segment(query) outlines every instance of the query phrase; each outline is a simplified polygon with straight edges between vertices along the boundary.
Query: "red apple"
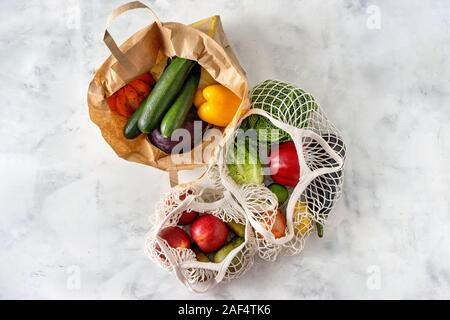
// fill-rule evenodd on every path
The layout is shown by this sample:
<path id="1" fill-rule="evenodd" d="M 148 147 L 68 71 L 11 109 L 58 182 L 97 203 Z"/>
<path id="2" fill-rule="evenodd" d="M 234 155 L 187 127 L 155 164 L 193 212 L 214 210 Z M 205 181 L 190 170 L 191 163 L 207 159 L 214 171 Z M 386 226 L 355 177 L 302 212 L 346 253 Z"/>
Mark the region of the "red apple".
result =
<path id="1" fill-rule="evenodd" d="M 186 192 L 185 190 L 185 193 L 179 195 L 179 199 L 180 201 L 184 201 L 186 199 L 187 195 L 192 195 L 193 193 L 194 192 L 190 189 L 189 188 Z"/>
<path id="2" fill-rule="evenodd" d="M 199 213 L 195 211 L 184 211 L 180 217 L 178 224 L 183 225 L 187 225 L 191 223 L 198 217 Z"/>
<path id="3" fill-rule="evenodd" d="M 167 227 L 161 230 L 158 235 L 163 239 L 167 241 L 168 245 L 173 248 L 191 248 L 190 238 L 184 230 L 180 228 L 175 226 L 170 226 L 172 227 Z"/>
<path id="4" fill-rule="evenodd" d="M 178 198 L 179 198 L 180 201 L 184 201 L 185 200 L 187 195 L 192 195 L 193 193 L 194 192 L 190 189 L 186 190 L 188 191 L 183 191 L 186 193 L 179 194 Z M 169 206 L 173 204 L 173 202 L 171 198 L 171 196 L 169 196 L 164 200 L 165 204 Z"/>
<path id="5" fill-rule="evenodd" d="M 202 251 L 206 253 L 210 253 L 222 247 L 225 243 L 227 239 L 228 235 L 228 227 L 223 221 L 216 217 L 210 214 L 206 214 L 201 216 L 192 223 L 190 230 L 191 237 L 193 241 L 197 244 Z"/>

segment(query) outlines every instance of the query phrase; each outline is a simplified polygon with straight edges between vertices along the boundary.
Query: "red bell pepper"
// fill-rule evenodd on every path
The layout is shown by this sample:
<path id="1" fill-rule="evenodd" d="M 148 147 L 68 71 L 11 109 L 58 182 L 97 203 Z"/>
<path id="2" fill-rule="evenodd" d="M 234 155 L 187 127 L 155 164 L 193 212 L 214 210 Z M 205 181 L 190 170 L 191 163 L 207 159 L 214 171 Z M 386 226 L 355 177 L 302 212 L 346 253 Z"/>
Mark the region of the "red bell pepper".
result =
<path id="1" fill-rule="evenodd" d="M 269 164 L 271 176 L 274 181 L 279 184 L 292 187 L 296 186 L 299 181 L 300 175 L 300 167 L 296 149 L 295 144 L 291 141 L 280 144 L 278 148 L 272 149 L 269 159 Z"/>

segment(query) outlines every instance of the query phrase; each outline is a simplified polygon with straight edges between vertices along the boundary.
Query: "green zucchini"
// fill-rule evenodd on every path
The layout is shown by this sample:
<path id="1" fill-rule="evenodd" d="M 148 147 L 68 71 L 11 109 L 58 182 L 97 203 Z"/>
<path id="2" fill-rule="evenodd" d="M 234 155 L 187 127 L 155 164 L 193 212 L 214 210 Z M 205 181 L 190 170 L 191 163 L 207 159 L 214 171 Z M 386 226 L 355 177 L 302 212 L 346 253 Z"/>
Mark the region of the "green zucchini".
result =
<path id="1" fill-rule="evenodd" d="M 164 71 L 151 92 L 143 102 L 140 109 L 143 109 L 138 121 L 138 126 L 142 133 L 148 133 L 152 130 L 157 127 L 167 110 L 175 99 L 182 87 L 188 75 L 192 68 L 196 63 L 195 61 L 184 59 L 185 58 L 176 57 Z"/>
<path id="2" fill-rule="evenodd" d="M 165 138 L 169 138 L 176 129 L 180 128 L 183 124 L 189 111 L 192 106 L 193 98 L 198 87 L 199 82 L 200 78 L 200 66 L 197 64 L 193 69 L 189 75 L 178 96 L 168 111 L 165 115 L 161 123 L 160 128 L 160 132 Z"/>
<path id="3" fill-rule="evenodd" d="M 125 126 L 124 125 L 123 133 L 126 139 L 134 139 L 139 136 L 142 132 L 140 130 L 138 126 L 138 121 L 141 115 L 143 108 L 139 107 L 128 120 Z"/>
<path id="4" fill-rule="evenodd" d="M 323 224 L 322 224 L 318 222 L 316 222 L 316 226 L 318 237 L 322 238 L 324 234 L 324 229 Z"/>

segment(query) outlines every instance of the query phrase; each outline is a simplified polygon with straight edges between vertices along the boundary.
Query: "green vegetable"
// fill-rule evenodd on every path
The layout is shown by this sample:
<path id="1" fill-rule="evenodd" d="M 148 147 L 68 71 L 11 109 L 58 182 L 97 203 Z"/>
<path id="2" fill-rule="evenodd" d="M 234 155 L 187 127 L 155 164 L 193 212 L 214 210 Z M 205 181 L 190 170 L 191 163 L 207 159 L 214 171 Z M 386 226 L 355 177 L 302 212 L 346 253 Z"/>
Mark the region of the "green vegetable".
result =
<path id="1" fill-rule="evenodd" d="M 126 139 L 133 139 L 137 137 L 142 133 L 139 128 L 138 125 L 138 121 L 141 115 L 143 108 L 138 108 L 128 120 L 123 130 L 123 133 Z"/>
<path id="2" fill-rule="evenodd" d="M 308 127 L 313 111 L 318 110 L 318 105 L 315 101 L 314 97 L 308 93 L 292 84 L 286 82 L 275 80 L 266 80 L 252 89 L 250 93 L 250 97 L 252 104 L 252 108 L 258 108 L 263 110 L 270 114 L 275 118 L 283 122 L 299 128 L 304 128 Z"/>
<path id="3" fill-rule="evenodd" d="M 231 221 L 227 223 L 228 227 L 238 236 L 241 237 L 245 237 L 245 225 Z"/>
<path id="4" fill-rule="evenodd" d="M 322 238 L 324 234 L 324 228 L 322 224 L 317 222 L 316 221 L 316 226 L 318 237 Z"/>
<path id="5" fill-rule="evenodd" d="M 268 186 L 269 190 L 275 194 L 278 200 L 279 204 L 283 204 L 288 198 L 289 196 L 288 189 L 284 186 L 280 184 L 276 183 L 273 183 Z"/>
<path id="6" fill-rule="evenodd" d="M 215 263 L 219 263 L 223 261 L 230 252 L 234 249 L 238 247 L 244 242 L 244 238 L 240 237 L 235 237 L 231 242 L 224 246 L 215 253 L 214 257 L 214 261 Z M 234 263 L 236 258 L 237 258 L 239 254 L 243 254 L 240 251 L 232 261 L 232 263 Z"/>
<path id="7" fill-rule="evenodd" d="M 258 140 L 262 142 L 272 143 L 277 142 L 281 143 L 287 141 L 292 140 L 288 133 L 272 124 L 268 119 L 262 116 L 254 114 L 245 119 L 242 123 L 241 128 L 244 130 L 253 129 L 256 131 Z"/>
<path id="8" fill-rule="evenodd" d="M 255 148 L 251 148 L 251 150 L 244 144 L 239 144 L 235 142 L 230 149 L 228 153 L 227 166 L 230 177 L 239 185 L 248 184 L 262 184 L 264 179 L 262 168 L 262 166 L 258 158 L 257 152 Z"/>
<path id="9" fill-rule="evenodd" d="M 178 96 L 168 111 L 165 115 L 161 123 L 160 130 L 161 134 L 166 138 L 170 138 L 174 131 L 182 126 L 190 109 L 191 109 L 194 95 L 197 89 L 200 78 L 200 66 L 197 64 L 194 68 L 189 75 Z"/>
<path id="10" fill-rule="evenodd" d="M 162 74 L 160 78 L 151 92 L 143 102 L 138 110 L 143 109 L 137 124 L 142 133 L 148 133 L 159 124 L 167 110 L 171 105 L 180 91 L 191 69 L 196 63 L 195 61 L 184 59 L 185 58 L 176 57 L 168 66 Z"/>

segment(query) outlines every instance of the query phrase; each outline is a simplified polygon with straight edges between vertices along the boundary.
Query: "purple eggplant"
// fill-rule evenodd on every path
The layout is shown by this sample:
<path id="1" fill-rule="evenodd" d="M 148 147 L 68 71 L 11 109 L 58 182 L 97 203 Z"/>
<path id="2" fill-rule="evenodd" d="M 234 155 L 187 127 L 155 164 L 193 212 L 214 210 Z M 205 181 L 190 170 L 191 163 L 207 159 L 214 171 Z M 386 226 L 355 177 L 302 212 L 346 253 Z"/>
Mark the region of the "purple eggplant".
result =
<path id="1" fill-rule="evenodd" d="M 170 138 L 165 138 L 161 133 L 159 127 L 153 130 L 148 136 L 148 138 L 153 145 L 166 153 L 171 154 L 175 147 L 177 147 L 176 153 L 181 153 L 188 152 L 196 146 L 200 144 L 203 138 L 203 133 L 208 125 L 197 117 L 196 109 L 192 108 L 181 128 L 175 130 Z"/>

